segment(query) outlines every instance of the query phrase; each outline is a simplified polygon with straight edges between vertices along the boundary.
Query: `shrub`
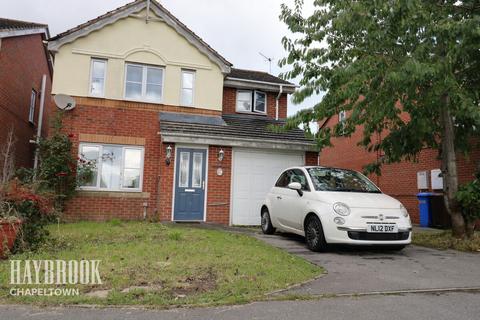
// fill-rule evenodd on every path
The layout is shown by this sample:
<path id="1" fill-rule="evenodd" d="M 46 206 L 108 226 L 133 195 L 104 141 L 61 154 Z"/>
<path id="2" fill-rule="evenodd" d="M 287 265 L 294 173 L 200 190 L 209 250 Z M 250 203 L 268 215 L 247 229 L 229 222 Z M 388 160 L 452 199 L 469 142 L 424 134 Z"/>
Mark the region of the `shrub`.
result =
<path id="1" fill-rule="evenodd" d="M 456 198 L 459 203 L 462 210 L 463 215 L 468 224 L 470 224 L 473 229 L 475 221 L 480 218 L 480 170 L 476 175 L 474 180 L 460 187 L 459 190 L 456 194 Z M 474 231 L 472 229 L 470 233 Z"/>
<path id="2" fill-rule="evenodd" d="M 55 205 L 60 210 L 63 208 L 64 202 L 74 194 L 76 187 L 76 178 L 75 174 L 76 166 L 76 161 L 72 154 L 72 143 L 68 135 L 62 132 L 62 121 L 63 113 L 58 112 L 54 121 L 54 127 L 53 134 L 47 138 L 40 140 L 39 149 L 40 164 L 37 170 L 36 175 L 37 180 L 41 189 L 55 194 Z"/>
<path id="3" fill-rule="evenodd" d="M 50 194 L 39 194 L 32 185 L 22 185 L 18 179 L 15 179 L 0 191 L 1 195 L 0 206 L 0 219 L 10 221 L 18 219 L 22 221 L 21 229 L 16 241 L 13 252 L 29 250 L 34 251 L 48 238 L 48 232 L 45 227 L 55 216 L 55 210 L 53 204 L 53 196 Z"/>

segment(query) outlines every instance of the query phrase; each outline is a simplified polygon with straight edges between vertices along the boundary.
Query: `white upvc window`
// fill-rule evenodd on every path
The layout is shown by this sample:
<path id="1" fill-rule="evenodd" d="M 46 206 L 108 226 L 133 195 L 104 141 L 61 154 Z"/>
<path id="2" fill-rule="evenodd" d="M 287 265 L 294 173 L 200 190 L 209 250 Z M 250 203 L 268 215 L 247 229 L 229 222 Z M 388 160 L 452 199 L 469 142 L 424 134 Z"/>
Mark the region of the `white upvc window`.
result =
<path id="1" fill-rule="evenodd" d="M 255 113 L 266 114 L 267 110 L 267 96 L 265 92 L 248 90 L 237 90 L 236 107 L 236 111 L 239 112 Z"/>
<path id="2" fill-rule="evenodd" d="M 163 96 L 164 72 L 164 68 L 155 66 L 127 63 L 125 70 L 125 98 L 132 100 L 161 103 Z"/>
<path id="3" fill-rule="evenodd" d="M 342 135 L 345 134 L 345 123 L 347 119 L 347 114 L 345 110 L 341 110 L 338 115 L 338 120 L 339 124 L 343 127 L 341 129 L 341 133 Z"/>
<path id="4" fill-rule="evenodd" d="M 181 73 L 181 93 L 180 102 L 182 106 L 193 106 L 194 101 L 195 85 L 195 75 L 196 75 L 195 71 L 191 70 L 182 70 Z"/>
<path id="5" fill-rule="evenodd" d="M 82 167 L 88 163 L 91 169 L 92 173 L 89 177 L 88 181 L 82 180 L 80 188 L 87 190 L 116 191 L 142 191 L 144 154 L 144 148 L 139 146 L 130 146 L 107 144 L 85 143 L 80 143 L 79 150 L 79 162 L 77 170 L 79 173 Z"/>
<path id="6" fill-rule="evenodd" d="M 105 93 L 105 82 L 106 78 L 107 60 L 94 58 L 91 61 L 90 80 L 90 84 L 89 95 L 96 97 L 104 97 Z"/>
<path id="7" fill-rule="evenodd" d="M 34 124 L 34 116 L 35 112 L 36 98 L 37 94 L 35 90 L 33 89 L 32 89 L 30 98 L 29 115 L 28 119 L 30 123 Z"/>

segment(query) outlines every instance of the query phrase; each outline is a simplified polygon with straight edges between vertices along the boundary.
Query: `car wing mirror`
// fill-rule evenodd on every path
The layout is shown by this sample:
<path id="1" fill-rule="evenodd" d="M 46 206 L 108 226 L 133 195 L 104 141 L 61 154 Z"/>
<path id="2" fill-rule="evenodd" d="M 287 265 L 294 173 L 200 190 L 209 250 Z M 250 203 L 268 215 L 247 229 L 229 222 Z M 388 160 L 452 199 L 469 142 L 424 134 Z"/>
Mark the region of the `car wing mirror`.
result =
<path id="1" fill-rule="evenodd" d="M 301 190 L 302 188 L 301 184 L 298 182 L 291 182 L 288 186 L 289 189 L 296 190 L 299 195 L 299 196 L 303 196 L 303 191 Z"/>

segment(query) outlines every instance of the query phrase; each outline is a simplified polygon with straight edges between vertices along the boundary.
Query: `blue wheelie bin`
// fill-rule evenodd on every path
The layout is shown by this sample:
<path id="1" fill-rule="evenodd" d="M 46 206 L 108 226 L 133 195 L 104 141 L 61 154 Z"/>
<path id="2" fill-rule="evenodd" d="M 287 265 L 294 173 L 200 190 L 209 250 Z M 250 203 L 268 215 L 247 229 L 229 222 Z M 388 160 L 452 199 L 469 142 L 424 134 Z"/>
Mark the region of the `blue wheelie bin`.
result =
<path id="1" fill-rule="evenodd" d="M 434 194 L 432 193 L 427 192 L 417 193 L 417 197 L 419 201 L 420 224 L 420 227 L 430 227 L 432 224 L 431 199 Z"/>

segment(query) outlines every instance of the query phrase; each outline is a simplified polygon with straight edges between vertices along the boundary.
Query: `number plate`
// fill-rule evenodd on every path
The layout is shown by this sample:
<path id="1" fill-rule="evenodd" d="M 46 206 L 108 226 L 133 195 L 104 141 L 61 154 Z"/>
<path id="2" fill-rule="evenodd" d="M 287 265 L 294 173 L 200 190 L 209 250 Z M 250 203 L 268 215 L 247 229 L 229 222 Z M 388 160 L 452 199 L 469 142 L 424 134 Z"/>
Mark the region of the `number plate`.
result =
<path id="1" fill-rule="evenodd" d="M 398 232 L 398 228 L 396 224 L 368 224 L 367 227 L 367 232 L 372 233 L 396 233 Z"/>

